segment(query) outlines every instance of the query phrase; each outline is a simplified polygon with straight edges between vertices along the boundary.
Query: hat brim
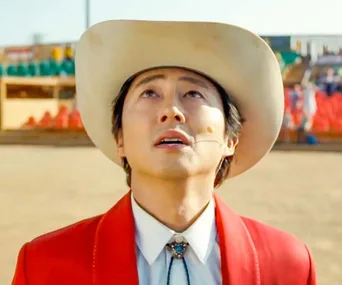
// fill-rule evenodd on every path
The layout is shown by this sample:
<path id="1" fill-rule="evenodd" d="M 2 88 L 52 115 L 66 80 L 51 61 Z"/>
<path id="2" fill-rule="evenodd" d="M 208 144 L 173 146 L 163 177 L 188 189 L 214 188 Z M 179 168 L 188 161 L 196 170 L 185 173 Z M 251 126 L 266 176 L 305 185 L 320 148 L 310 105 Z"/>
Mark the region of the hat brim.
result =
<path id="1" fill-rule="evenodd" d="M 77 46 L 75 55 L 76 67 L 76 81 L 77 103 L 86 131 L 93 142 L 106 156 L 117 164 L 121 165 L 121 160 L 117 153 L 116 143 L 111 131 L 112 103 L 126 80 L 139 71 L 151 68 L 165 66 L 175 66 L 187 68 L 204 74 L 216 81 L 233 97 L 242 116 L 245 120 L 242 131 L 230 171 L 229 178 L 236 176 L 250 169 L 268 153 L 277 139 L 283 119 L 284 103 L 283 83 L 280 68 L 275 55 L 266 42 L 252 32 L 236 26 L 222 23 L 200 22 L 121 20 L 110 20 L 92 26 L 83 34 Z"/>

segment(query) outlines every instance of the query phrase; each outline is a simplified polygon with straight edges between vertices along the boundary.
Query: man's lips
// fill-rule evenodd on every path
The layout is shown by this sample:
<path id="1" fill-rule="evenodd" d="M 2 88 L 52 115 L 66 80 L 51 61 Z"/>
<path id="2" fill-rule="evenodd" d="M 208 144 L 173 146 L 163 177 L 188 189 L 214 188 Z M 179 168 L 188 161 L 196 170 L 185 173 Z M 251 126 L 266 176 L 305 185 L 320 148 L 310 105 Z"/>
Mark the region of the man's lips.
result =
<path id="1" fill-rule="evenodd" d="M 163 146 L 169 145 L 188 146 L 190 145 L 190 141 L 187 135 L 177 130 L 167 130 L 159 136 L 155 143 L 155 146 Z"/>

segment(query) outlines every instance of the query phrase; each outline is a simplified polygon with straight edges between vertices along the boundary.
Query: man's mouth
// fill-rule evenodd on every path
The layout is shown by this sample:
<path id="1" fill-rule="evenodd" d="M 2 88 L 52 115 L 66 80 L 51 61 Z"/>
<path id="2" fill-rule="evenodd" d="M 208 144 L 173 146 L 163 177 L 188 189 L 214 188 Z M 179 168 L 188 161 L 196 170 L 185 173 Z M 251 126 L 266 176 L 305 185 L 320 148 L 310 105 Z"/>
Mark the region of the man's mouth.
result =
<path id="1" fill-rule="evenodd" d="M 166 139 L 162 139 L 157 145 L 173 144 L 178 144 L 176 145 L 184 144 L 184 143 L 181 139 L 173 138 L 164 138 Z"/>
<path id="2" fill-rule="evenodd" d="M 185 146 L 189 146 L 190 142 L 186 134 L 183 133 L 177 130 L 169 130 L 165 132 L 156 140 L 155 146 L 164 148 L 165 147 L 174 147 L 178 149 Z"/>

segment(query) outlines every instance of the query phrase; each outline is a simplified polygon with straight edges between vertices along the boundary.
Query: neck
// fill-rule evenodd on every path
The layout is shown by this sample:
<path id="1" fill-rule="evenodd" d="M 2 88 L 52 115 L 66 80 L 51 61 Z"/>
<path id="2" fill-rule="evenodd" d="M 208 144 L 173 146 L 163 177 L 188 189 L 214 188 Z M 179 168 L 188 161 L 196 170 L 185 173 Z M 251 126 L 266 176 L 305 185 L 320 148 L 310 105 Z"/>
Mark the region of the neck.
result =
<path id="1" fill-rule="evenodd" d="M 214 177 L 202 176 L 198 176 L 185 179 L 173 180 L 175 179 L 161 179 L 157 177 L 152 177 L 137 173 L 132 173 L 132 179 L 131 184 L 134 197 L 139 206 L 170 229 L 180 233 L 186 230 L 201 214 L 209 203 L 213 193 L 213 185 Z"/>

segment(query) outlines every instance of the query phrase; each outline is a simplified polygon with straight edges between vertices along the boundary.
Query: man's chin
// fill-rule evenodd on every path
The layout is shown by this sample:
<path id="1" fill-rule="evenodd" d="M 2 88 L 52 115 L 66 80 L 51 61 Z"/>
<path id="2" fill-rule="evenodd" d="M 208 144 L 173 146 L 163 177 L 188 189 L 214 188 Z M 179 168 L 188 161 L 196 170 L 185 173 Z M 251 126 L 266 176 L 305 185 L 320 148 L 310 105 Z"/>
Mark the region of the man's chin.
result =
<path id="1" fill-rule="evenodd" d="M 164 163 L 166 164 L 163 164 L 158 167 L 155 166 L 153 169 L 154 170 L 150 169 L 151 174 L 160 178 L 171 179 L 180 179 L 184 178 L 191 176 L 192 172 L 193 174 L 195 170 L 187 165 L 179 164 L 181 163 L 168 164 Z"/>

